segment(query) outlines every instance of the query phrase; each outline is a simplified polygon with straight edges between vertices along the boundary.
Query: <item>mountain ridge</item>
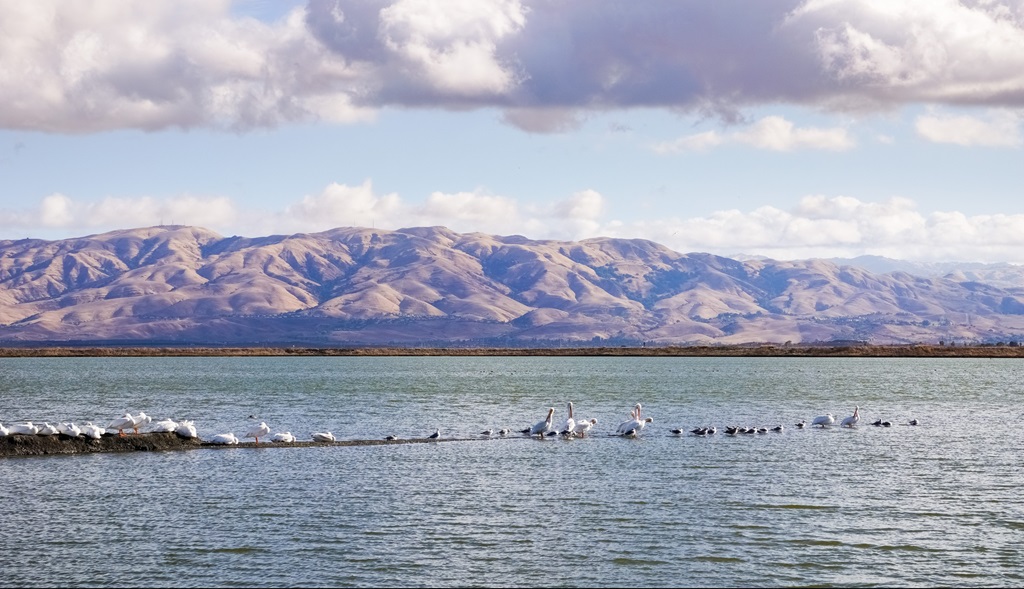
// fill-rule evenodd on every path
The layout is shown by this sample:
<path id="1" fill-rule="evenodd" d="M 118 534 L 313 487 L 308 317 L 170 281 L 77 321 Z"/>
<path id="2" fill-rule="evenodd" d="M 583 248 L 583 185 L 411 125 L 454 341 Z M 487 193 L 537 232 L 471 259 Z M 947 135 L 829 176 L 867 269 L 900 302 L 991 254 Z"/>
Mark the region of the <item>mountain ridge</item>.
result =
<path id="1" fill-rule="evenodd" d="M 557 345 L 565 343 L 649 343 L 655 345 L 860 341 L 878 343 L 994 342 L 1024 338 L 1024 270 L 1006 265 L 945 268 L 945 275 L 918 276 L 899 269 L 884 274 L 826 260 L 781 261 L 760 259 L 739 260 L 705 253 L 683 254 L 645 239 L 592 238 L 574 242 L 455 232 L 441 226 L 391 230 L 351 227 L 318 232 L 258 237 L 223 236 L 200 227 L 160 226 L 123 230 L 63 240 L 0 240 L 0 342 L 104 341 L 238 344 L 383 345 L 468 344 Z"/>

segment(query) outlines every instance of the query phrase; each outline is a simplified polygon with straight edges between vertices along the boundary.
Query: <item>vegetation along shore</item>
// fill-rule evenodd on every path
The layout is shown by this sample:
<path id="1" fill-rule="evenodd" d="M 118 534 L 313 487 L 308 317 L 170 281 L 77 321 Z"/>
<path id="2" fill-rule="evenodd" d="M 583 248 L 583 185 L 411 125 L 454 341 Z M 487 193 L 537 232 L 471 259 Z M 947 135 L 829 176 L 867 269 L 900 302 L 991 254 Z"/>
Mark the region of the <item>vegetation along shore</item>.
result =
<path id="1" fill-rule="evenodd" d="M 553 347 L 531 348 L 507 347 L 363 347 L 359 348 L 339 347 L 254 346 L 248 347 L 183 346 L 50 346 L 0 347 L 0 357 L 130 357 L 251 356 L 634 356 L 657 357 L 729 357 L 907 357 L 1024 358 L 1024 347 L 1014 343 L 987 345 L 876 345 L 854 343 L 846 345 L 822 344 L 760 344 L 729 346 L 599 347 Z"/>

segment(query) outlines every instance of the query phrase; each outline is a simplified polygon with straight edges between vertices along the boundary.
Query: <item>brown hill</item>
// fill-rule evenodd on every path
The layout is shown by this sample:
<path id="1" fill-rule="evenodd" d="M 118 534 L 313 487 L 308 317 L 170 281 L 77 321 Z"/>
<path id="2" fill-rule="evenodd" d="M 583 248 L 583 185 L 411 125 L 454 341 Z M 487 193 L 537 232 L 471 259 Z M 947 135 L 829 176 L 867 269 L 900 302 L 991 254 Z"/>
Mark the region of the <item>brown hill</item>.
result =
<path id="1" fill-rule="evenodd" d="M 196 343 L 222 345 L 277 344 L 342 345 L 557 345 L 585 343 L 720 344 L 853 340 L 880 343 L 1013 341 L 1024 335 L 1024 289 L 957 280 L 956 276 L 924 278 L 901 272 L 882 274 L 820 260 L 780 262 L 767 260 L 740 261 L 707 254 L 680 254 L 650 241 L 601 238 L 572 242 L 530 240 L 523 237 L 459 234 L 440 227 L 387 230 L 341 228 L 321 233 L 256 238 L 224 237 L 200 228 L 164 225 L 58 241 L 0 241 L 0 342 Z"/>

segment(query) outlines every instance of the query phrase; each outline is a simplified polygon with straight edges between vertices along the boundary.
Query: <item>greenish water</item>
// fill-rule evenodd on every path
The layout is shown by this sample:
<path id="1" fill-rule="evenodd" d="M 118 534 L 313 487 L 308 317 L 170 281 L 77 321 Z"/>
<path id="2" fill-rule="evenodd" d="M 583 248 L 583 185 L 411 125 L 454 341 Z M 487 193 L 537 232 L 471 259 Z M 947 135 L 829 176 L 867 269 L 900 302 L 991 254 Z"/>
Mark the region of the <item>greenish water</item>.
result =
<path id="1" fill-rule="evenodd" d="M 0 559 L 4 585 L 283 586 L 680 586 L 936 586 L 1018 586 L 1024 579 L 1024 557 L 1019 542 L 1024 523 L 1020 394 L 1024 364 L 1014 360 L 962 359 L 672 358 L 226 358 L 6 359 L 0 362 L 0 421 L 107 421 L 127 411 L 196 421 L 201 437 L 248 430 L 251 415 L 307 440 L 311 431 L 331 431 L 340 439 L 425 436 L 437 429 L 456 442 L 371 447 L 269 448 L 0 459 L 0 474 L 6 482 L 0 514 L 6 538 Z M 590 438 L 573 440 L 481 439 L 480 430 L 528 427 L 553 407 L 560 422 L 571 399 L 579 416 L 598 420 Z M 860 405 L 862 421 L 856 429 L 795 429 L 792 424 L 828 412 L 844 418 Z M 635 441 L 609 436 L 638 401 L 654 420 Z M 722 434 L 725 425 L 770 426 L 785 424 L 786 432 L 729 437 Z M 674 436 L 669 429 L 718 425 L 714 437 Z M 878 417 L 895 423 L 890 429 L 870 426 Z"/>

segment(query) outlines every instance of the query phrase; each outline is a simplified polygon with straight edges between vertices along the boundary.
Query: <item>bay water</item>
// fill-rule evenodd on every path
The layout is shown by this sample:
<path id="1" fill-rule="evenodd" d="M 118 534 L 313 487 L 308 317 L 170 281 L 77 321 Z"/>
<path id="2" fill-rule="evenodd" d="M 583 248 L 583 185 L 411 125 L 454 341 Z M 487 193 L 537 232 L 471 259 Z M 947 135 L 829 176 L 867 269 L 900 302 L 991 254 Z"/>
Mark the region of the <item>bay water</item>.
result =
<path id="1" fill-rule="evenodd" d="M 1 584 L 9 586 L 790 586 L 1016 586 L 1024 582 L 1024 475 L 1021 468 L 1024 364 L 1017 360 L 969 359 L 480 357 L 210 357 L 206 358 L 25 358 L 0 360 L 0 422 L 107 422 L 127 411 L 195 421 L 201 438 L 230 431 L 240 436 L 258 420 L 308 441 L 313 431 L 331 431 L 340 439 L 422 438 L 440 428 L 440 443 L 349 447 L 264 447 L 0 459 Z M 574 401 L 576 417 L 599 421 L 586 439 L 481 436 L 483 429 L 522 429 L 542 420 L 551 406 L 559 424 Z M 635 440 L 612 435 L 637 402 L 653 420 Z M 860 406 L 859 426 L 797 429 L 793 424 L 826 413 L 845 418 Z M 725 425 L 773 427 L 782 424 L 783 433 L 726 436 Z M 673 435 L 671 430 L 715 425 L 713 436 Z M 869 425 L 879 418 L 894 423 L 888 428 Z"/>

